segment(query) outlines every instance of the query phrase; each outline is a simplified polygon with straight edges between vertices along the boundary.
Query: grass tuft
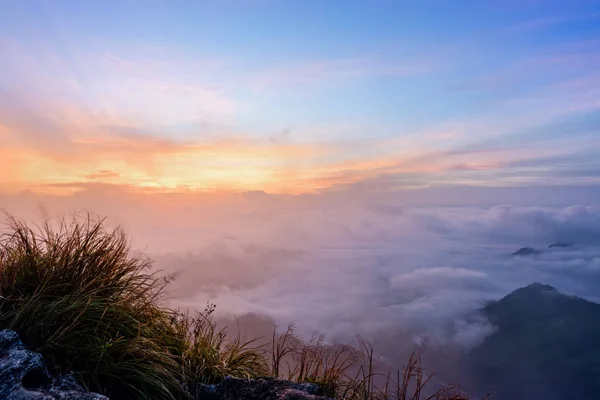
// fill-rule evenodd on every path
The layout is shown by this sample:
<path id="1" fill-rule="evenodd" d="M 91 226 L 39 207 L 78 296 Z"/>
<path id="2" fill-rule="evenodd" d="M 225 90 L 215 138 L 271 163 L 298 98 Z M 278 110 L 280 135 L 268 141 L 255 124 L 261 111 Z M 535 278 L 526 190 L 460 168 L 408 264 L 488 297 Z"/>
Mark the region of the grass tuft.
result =
<path id="1" fill-rule="evenodd" d="M 358 347 L 336 344 L 326 344 L 324 335 L 313 335 L 308 341 L 304 341 L 295 334 L 295 324 L 290 324 L 285 332 L 277 336 L 275 328 L 273 334 L 271 357 L 273 375 L 279 377 L 302 382 L 318 383 L 326 396 L 341 400 L 468 400 L 469 396 L 456 385 L 438 385 L 438 389 L 433 389 L 431 383 L 432 375 L 427 375 L 422 366 L 420 352 L 415 352 L 410 355 L 407 365 L 397 371 L 393 378 L 391 373 L 383 374 L 376 370 L 374 350 L 370 344 L 358 337 Z M 284 363 L 287 367 L 287 375 L 283 374 Z M 378 387 L 379 382 L 384 383 Z"/>
<path id="2" fill-rule="evenodd" d="M 108 230 L 103 220 L 94 220 L 85 215 L 62 221 L 57 230 L 47 224 L 33 228 L 9 215 L 6 228 L 0 238 L 0 327 L 15 330 L 30 349 L 42 353 L 51 368 L 60 373 L 72 372 L 85 387 L 117 399 L 185 399 L 191 397 L 188 388 L 195 382 L 214 382 L 228 375 L 252 377 L 267 371 L 262 353 L 252 347 L 253 342 L 242 342 L 240 338 L 229 338 L 225 331 L 218 331 L 210 318 L 211 311 L 193 318 L 164 306 L 160 299 L 168 280 L 149 272 L 150 260 L 130 251 L 129 239 L 121 229 Z"/>
<path id="3" fill-rule="evenodd" d="M 191 317 L 187 314 L 179 314 L 174 322 L 184 338 L 184 347 L 181 355 L 184 380 L 190 383 L 188 388 L 191 394 L 195 395 L 195 388 L 198 383 L 210 384 L 217 383 L 227 376 L 241 377 L 249 379 L 270 374 L 265 354 L 264 347 L 256 345 L 259 339 L 243 340 L 240 334 L 232 338 L 228 336 L 226 328 L 218 329 L 212 318 L 215 306 L 210 303 L 203 312 Z"/>
<path id="4" fill-rule="evenodd" d="M 157 304 L 166 281 L 148 272 L 150 261 L 131 252 L 128 239 L 121 229 L 107 230 L 103 220 L 75 217 L 70 221 L 63 220 L 58 229 L 54 230 L 49 223 L 33 228 L 13 217 L 9 217 L 6 232 L 0 236 L 0 326 L 15 330 L 32 350 L 41 352 L 52 368 L 60 372 L 73 372 L 85 387 L 117 398 L 128 399 L 147 398 L 178 399 L 185 395 L 177 377 L 181 366 L 174 350 L 180 341 L 169 321 L 174 312 Z"/>

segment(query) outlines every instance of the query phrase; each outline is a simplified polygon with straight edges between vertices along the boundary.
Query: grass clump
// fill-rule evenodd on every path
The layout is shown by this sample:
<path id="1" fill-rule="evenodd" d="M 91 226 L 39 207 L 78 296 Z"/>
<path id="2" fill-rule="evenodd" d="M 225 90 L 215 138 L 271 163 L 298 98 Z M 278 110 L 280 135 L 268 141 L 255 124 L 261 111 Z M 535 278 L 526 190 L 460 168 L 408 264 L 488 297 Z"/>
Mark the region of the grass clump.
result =
<path id="1" fill-rule="evenodd" d="M 308 382 L 318 384 L 325 395 L 331 397 L 339 396 L 345 386 L 350 382 L 348 373 L 351 368 L 359 363 L 363 354 L 357 349 L 351 346 L 342 344 L 330 345 L 325 343 L 325 334 L 315 334 L 305 341 L 295 334 L 296 325 L 292 323 L 287 326 L 287 330 L 278 336 L 274 327 L 271 351 L 271 369 L 273 376 L 300 382 Z"/>
<path id="2" fill-rule="evenodd" d="M 58 229 L 54 229 L 48 224 L 33 228 L 9 215 L 6 228 L 0 236 L 0 329 L 14 329 L 30 349 L 42 354 L 51 368 L 60 373 L 72 372 L 85 387 L 117 399 L 185 399 L 191 397 L 189 390 L 193 382 L 213 382 L 229 374 L 251 377 L 263 372 L 262 353 L 236 338 L 228 338 L 225 331 L 217 331 L 208 312 L 193 318 L 167 307 L 160 301 L 167 280 L 149 272 L 150 260 L 130 251 L 128 238 L 121 229 L 109 230 L 103 221 L 77 216 L 69 221 L 63 220 Z"/>
<path id="3" fill-rule="evenodd" d="M 378 372 L 373 347 L 367 342 L 359 338 L 357 346 L 334 344 L 326 344 L 324 335 L 314 335 L 307 341 L 303 341 L 295 332 L 295 324 L 290 324 L 284 333 L 277 335 L 274 328 L 271 353 L 271 362 L 272 374 L 277 377 L 303 382 L 318 383 L 324 395 L 340 400 L 469 400 L 468 395 L 457 385 L 446 385 L 433 389 L 430 384 L 434 375 L 425 372 L 422 366 L 420 352 L 412 352 L 406 365 L 394 374 Z"/>
<path id="4" fill-rule="evenodd" d="M 184 381 L 189 383 L 188 390 L 194 396 L 197 383 L 213 384 L 219 382 L 226 376 L 232 376 L 250 379 L 269 375 L 269 370 L 263 347 L 256 344 L 258 339 L 244 341 L 239 334 L 233 338 L 229 337 L 225 328 L 218 329 L 212 318 L 215 306 L 210 303 L 204 311 L 191 318 L 188 314 L 180 314 L 176 317 L 175 324 L 184 339 L 183 347 L 181 352 L 182 368 L 185 374 Z"/>

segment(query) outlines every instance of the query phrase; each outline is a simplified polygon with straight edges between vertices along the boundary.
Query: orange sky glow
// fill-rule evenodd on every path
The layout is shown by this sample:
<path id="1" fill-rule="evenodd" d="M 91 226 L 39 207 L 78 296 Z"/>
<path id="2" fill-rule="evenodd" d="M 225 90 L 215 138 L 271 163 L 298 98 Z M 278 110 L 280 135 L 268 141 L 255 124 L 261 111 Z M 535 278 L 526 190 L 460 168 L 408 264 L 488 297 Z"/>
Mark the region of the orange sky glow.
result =
<path id="1" fill-rule="evenodd" d="M 407 161 L 405 165 L 389 156 L 353 158 L 344 156 L 334 144 L 274 144 L 267 141 L 240 139 L 220 140 L 206 143 L 180 142 L 137 136 L 115 135 L 74 135 L 68 138 L 64 145 L 66 149 L 41 147 L 19 136 L 18 132 L 2 129 L 3 141 L 9 145 L 0 148 L 0 155 L 7 166 L 0 171 L 0 181 L 9 189 L 35 188 L 41 192 L 62 193 L 82 184 L 100 184 L 126 185 L 131 188 L 173 191 L 200 190 L 261 190 L 269 192 L 294 194 L 325 189 L 342 184 L 353 183 L 384 170 L 422 172 L 433 168 L 417 161 Z"/>
<path id="2" fill-rule="evenodd" d="M 103 132 L 98 129 L 88 129 L 83 133 L 60 133 L 50 138 L 47 134 L 2 127 L 0 137 L 4 145 L 0 150 L 0 156 L 4 161 L 4 167 L 0 172 L 0 180 L 5 191 L 28 189 L 51 194 L 68 194 L 92 185 L 114 185 L 136 191 L 180 192 L 195 191 L 264 191 L 270 193 L 291 194 L 312 193 L 348 185 L 393 174 L 403 176 L 418 175 L 426 178 L 428 184 L 435 183 L 436 177 L 442 176 L 447 181 L 452 178 L 452 173 L 468 174 L 495 170 L 527 153 L 526 149 L 496 149 L 492 151 L 453 152 L 424 149 L 412 138 L 373 141 L 363 147 L 349 141 L 309 142 L 277 142 L 267 139 L 229 136 L 201 142 L 168 139 L 138 134 Z M 462 176 L 460 182 L 464 184 L 477 181 L 476 177 Z"/>

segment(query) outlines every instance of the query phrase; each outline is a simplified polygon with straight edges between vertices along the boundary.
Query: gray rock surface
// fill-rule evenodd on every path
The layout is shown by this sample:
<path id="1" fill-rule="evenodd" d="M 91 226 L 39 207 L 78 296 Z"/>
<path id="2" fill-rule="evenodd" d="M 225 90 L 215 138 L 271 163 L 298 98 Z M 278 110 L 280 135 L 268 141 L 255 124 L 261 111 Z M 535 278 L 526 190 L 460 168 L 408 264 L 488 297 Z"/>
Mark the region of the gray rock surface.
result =
<path id="1" fill-rule="evenodd" d="M 82 387 L 78 385 L 72 375 L 58 378 L 51 375 L 45 366 L 41 355 L 26 349 L 16 333 L 10 330 L 1 330 L 0 335 L 0 399 L 5 400 L 108 400 L 108 398 L 98 394 L 86 392 Z"/>
<path id="2" fill-rule="evenodd" d="M 205 385 L 201 384 L 198 386 L 196 399 L 201 400 L 313 400 L 328 400 L 328 397 L 322 395 L 320 387 L 318 385 L 310 383 L 298 383 L 270 378 L 263 378 L 250 380 L 228 377 L 217 385 Z"/>

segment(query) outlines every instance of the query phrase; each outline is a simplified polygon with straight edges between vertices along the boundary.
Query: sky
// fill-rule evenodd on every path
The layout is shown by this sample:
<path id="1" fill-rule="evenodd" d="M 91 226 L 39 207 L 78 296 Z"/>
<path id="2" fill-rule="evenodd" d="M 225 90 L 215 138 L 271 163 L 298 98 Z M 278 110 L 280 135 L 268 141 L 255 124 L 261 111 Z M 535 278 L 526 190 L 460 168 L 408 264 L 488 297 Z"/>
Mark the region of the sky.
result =
<path id="1" fill-rule="evenodd" d="M 278 1 L 272 0 L 240 1 L 146 2 L 124 1 L 86 2 L 64 1 L 2 2 L 0 16 L 0 157 L 4 160 L 0 180 L 4 192 L 17 193 L 23 190 L 66 196 L 89 188 L 117 188 L 135 192 L 227 192 L 254 191 L 290 195 L 346 190 L 356 187 L 375 187 L 387 191 L 447 187 L 537 187 L 550 186 L 595 187 L 600 182 L 600 72 L 600 9 L 598 1 Z"/>

